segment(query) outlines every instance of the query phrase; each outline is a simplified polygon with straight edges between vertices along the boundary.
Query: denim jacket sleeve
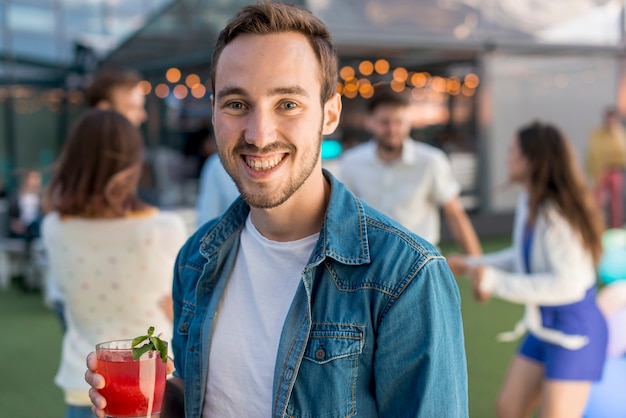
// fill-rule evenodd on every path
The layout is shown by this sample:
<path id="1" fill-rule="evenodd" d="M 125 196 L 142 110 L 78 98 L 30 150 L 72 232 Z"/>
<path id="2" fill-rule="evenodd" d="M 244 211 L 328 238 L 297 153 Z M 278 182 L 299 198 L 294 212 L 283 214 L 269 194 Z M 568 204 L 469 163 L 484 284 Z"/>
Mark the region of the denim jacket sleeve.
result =
<path id="1" fill-rule="evenodd" d="M 443 258 L 434 258 L 427 262 L 418 278 L 412 281 L 384 317 L 380 325 L 374 367 L 378 413 L 380 417 L 468 417 L 467 374 L 458 288 Z M 398 339 L 397 335 L 411 335 L 411 339 Z"/>

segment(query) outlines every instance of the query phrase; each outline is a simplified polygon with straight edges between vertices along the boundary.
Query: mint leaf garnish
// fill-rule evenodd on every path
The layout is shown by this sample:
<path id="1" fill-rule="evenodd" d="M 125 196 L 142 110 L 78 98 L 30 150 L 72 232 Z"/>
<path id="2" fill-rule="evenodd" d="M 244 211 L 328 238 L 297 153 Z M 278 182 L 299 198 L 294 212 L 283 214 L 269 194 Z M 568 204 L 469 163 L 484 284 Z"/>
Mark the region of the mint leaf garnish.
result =
<path id="1" fill-rule="evenodd" d="M 137 360 L 145 353 L 149 351 L 158 351 L 163 362 L 163 363 L 167 362 L 167 344 L 158 337 L 153 335 L 154 331 L 154 327 L 150 326 L 148 330 L 148 334 L 136 337 L 132 341 L 132 351 L 133 359 Z M 141 345 L 143 342 L 147 342 L 145 344 Z"/>

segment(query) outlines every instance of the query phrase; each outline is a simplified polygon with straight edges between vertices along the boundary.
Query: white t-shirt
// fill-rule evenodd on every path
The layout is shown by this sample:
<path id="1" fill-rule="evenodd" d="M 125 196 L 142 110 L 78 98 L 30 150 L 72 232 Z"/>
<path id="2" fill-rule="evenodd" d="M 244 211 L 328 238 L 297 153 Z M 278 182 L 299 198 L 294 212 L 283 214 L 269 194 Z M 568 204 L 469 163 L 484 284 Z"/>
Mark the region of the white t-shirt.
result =
<path id="1" fill-rule="evenodd" d="M 228 417 L 265 418 L 272 415 L 272 389 L 277 352 L 284 322 L 297 289 L 301 282 L 301 274 L 309 259 L 318 238 L 317 234 L 295 241 L 279 242 L 269 240 L 261 235 L 248 217 L 243 231 L 235 265 L 219 306 L 209 354 L 209 371 L 203 411 L 203 417 Z"/>
<path id="2" fill-rule="evenodd" d="M 187 232 L 181 217 L 175 214 L 153 211 L 144 215 L 115 219 L 89 219 L 74 217 L 61 218 L 58 213 L 51 213 L 44 218 L 42 226 L 42 237 L 49 261 L 49 268 L 64 301 L 64 313 L 68 328 L 63 339 L 61 363 L 54 381 L 65 391 L 66 403 L 73 405 L 91 405 L 88 395 L 89 386 L 84 380 L 85 360 L 88 353 L 95 350 L 96 343 L 110 340 L 132 338 L 145 334 L 149 326 L 155 326 L 155 333 L 163 333 L 164 340 L 170 340 L 172 336 L 172 324 L 159 307 L 159 302 L 163 297 L 171 294 L 175 257 L 187 238 Z"/>
<path id="3" fill-rule="evenodd" d="M 404 140 L 401 158 L 389 163 L 382 161 L 377 155 L 375 141 L 370 141 L 348 150 L 341 157 L 340 180 L 357 196 L 378 210 L 394 219 L 410 230 L 437 246 L 440 239 L 440 207 L 460 194 L 460 186 L 454 176 L 450 163 L 446 155 L 439 149 L 429 145 L 409 139 Z"/>

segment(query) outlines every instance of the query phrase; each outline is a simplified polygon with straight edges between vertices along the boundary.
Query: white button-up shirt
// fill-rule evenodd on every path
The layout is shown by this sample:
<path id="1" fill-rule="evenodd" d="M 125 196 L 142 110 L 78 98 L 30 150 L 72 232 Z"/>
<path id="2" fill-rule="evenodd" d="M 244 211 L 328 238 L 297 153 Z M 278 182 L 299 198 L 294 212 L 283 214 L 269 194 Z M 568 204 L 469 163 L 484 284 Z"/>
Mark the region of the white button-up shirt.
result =
<path id="1" fill-rule="evenodd" d="M 386 162 L 377 157 L 375 141 L 370 141 L 348 150 L 342 155 L 340 166 L 340 179 L 360 198 L 375 208 L 399 222 L 410 230 L 436 245 L 440 239 L 440 207 L 460 194 L 460 186 L 454 177 L 449 160 L 442 150 L 408 138 L 404 140 L 401 158 L 391 162 Z"/>

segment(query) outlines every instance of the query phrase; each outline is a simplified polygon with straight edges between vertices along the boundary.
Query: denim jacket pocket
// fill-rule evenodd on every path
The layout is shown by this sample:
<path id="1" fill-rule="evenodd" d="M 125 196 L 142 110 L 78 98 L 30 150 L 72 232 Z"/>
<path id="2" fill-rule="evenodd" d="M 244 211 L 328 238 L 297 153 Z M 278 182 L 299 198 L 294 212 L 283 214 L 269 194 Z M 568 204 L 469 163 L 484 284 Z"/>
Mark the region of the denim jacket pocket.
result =
<path id="1" fill-rule="evenodd" d="M 363 326 L 348 324 L 320 323 L 313 323 L 307 345 L 287 410 L 287 417 L 345 417 L 354 415 L 356 410 L 355 389 L 357 378 L 358 359 L 363 350 L 365 335 Z"/>
<path id="2" fill-rule="evenodd" d="M 363 346 L 363 331 L 362 327 L 351 325 L 323 323 L 313 323 L 308 344 L 304 355 L 304 359 L 320 364 L 323 364 L 333 360 L 360 354 Z"/>

